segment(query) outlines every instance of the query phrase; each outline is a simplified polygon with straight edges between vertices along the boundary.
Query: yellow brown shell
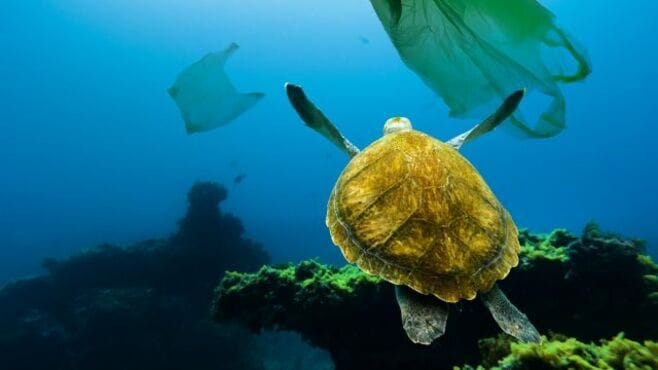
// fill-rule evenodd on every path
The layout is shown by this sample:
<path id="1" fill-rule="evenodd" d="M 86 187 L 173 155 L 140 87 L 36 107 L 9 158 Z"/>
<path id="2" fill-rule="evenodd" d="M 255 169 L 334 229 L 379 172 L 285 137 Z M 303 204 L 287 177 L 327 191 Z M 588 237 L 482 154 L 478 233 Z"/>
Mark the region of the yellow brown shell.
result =
<path id="1" fill-rule="evenodd" d="M 446 302 L 456 302 L 462 299 L 472 299 L 480 292 L 487 292 L 496 281 L 505 278 L 512 267 L 518 264 L 519 243 L 517 229 L 509 214 L 502 206 L 474 167 L 454 148 L 418 131 L 410 130 L 387 134 L 354 157 L 346 167 L 337 181 L 329 200 L 326 220 L 332 239 L 349 262 L 355 263 L 365 272 L 379 276 L 395 285 L 406 285 L 423 294 L 431 294 Z"/>

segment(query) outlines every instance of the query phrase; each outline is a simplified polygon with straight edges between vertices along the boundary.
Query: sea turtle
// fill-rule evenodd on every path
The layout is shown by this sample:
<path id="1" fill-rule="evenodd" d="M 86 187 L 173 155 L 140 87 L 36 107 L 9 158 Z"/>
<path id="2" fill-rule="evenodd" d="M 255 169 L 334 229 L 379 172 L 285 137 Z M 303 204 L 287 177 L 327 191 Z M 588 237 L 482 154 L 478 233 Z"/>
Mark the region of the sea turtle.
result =
<path id="1" fill-rule="evenodd" d="M 301 87 L 286 83 L 286 91 L 291 103 L 304 122 L 349 155 L 351 159 L 336 182 L 328 202 L 326 222 L 333 241 L 341 250 L 346 259 L 368 273 L 376 275 L 396 286 L 396 297 L 400 308 L 403 327 L 412 342 L 428 345 L 445 332 L 449 303 L 474 299 L 478 294 L 503 331 L 525 342 L 540 342 L 540 335 L 528 318 L 513 305 L 495 283 L 507 276 L 511 268 L 518 264 L 519 245 L 517 228 L 509 214 L 502 206 L 476 170 L 458 151 L 463 144 L 495 128 L 515 110 L 524 95 L 524 90 L 516 91 L 507 98 L 496 112 L 474 128 L 444 143 L 428 135 L 412 129 L 410 121 L 403 117 L 390 118 L 384 125 L 384 136 L 361 151 L 341 134 L 319 109 L 307 98 Z"/>

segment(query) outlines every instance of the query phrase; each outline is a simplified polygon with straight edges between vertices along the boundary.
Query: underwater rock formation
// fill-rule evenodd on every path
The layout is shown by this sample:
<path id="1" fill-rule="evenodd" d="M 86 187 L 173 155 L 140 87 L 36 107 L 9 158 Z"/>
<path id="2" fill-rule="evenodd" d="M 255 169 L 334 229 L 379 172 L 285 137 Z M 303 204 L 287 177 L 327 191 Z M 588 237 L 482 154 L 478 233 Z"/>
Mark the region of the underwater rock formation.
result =
<path id="1" fill-rule="evenodd" d="M 263 267 L 256 273 L 228 272 L 217 289 L 213 310 L 216 321 L 233 320 L 243 323 L 253 332 L 272 329 L 295 330 L 313 345 L 329 350 L 337 369 L 352 369 L 366 367 L 385 369 L 408 368 L 438 368 L 466 363 L 478 363 L 481 359 L 477 344 L 479 339 L 497 335 L 499 330 L 479 301 L 462 302 L 452 306 L 446 334 L 429 347 L 412 344 L 403 332 L 392 286 L 351 266 L 340 268 L 326 266 L 314 261 L 306 261 L 295 266 Z M 542 333 L 556 332 L 583 340 L 611 338 L 623 330 L 629 338 L 638 340 L 658 338 L 658 301 L 658 266 L 643 254 L 642 242 L 603 233 L 593 224 L 587 226 L 582 236 L 577 237 L 560 228 L 544 236 L 522 231 L 519 237 L 522 246 L 521 263 L 500 285 L 510 298 L 532 321 Z"/>
<path id="2" fill-rule="evenodd" d="M 0 369 L 140 369 L 210 369 L 233 368 L 258 369 L 262 366 L 253 355 L 253 335 L 234 325 L 216 325 L 209 320 L 208 307 L 212 298 L 212 291 L 226 269 L 253 271 L 269 261 L 269 256 L 259 245 L 243 236 L 243 228 L 238 218 L 221 212 L 217 205 L 227 197 L 227 191 L 217 183 L 203 182 L 194 185 L 188 193 L 188 212 L 179 223 L 179 231 L 169 239 L 145 241 L 126 248 L 110 245 L 103 245 L 60 261 L 49 259 L 43 262 L 47 275 L 12 282 L 0 288 Z"/>

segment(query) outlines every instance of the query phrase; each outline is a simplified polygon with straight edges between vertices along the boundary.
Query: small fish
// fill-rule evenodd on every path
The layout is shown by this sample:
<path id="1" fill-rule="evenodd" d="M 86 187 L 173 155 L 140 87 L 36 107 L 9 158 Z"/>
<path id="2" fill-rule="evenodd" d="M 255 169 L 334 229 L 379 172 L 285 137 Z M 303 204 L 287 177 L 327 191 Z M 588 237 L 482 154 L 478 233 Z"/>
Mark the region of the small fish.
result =
<path id="1" fill-rule="evenodd" d="M 360 42 L 366 45 L 370 44 L 370 40 L 367 38 L 363 36 L 359 36 L 359 40 L 362 41 Z"/>
<path id="2" fill-rule="evenodd" d="M 238 167 L 237 166 L 237 161 L 235 160 L 231 160 L 229 163 L 229 167 L 234 168 Z"/>
<path id="3" fill-rule="evenodd" d="M 238 184 L 242 182 L 246 176 L 246 174 L 240 174 L 235 177 L 233 181 L 235 183 L 233 184 Z"/>

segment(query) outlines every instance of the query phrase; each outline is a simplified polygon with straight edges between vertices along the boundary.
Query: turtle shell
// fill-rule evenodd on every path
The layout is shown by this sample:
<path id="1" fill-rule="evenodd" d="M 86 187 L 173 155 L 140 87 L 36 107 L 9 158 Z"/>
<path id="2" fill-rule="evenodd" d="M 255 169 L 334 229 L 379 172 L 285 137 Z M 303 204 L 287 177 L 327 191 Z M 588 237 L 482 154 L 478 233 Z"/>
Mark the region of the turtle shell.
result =
<path id="1" fill-rule="evenodd" d="M 517 229 L 509 214 L 502 206 L 474 167 L 454 148 L 418 131 L 411 130 L 391 133 L 376 141 L 352 159 L 338 179 L 329 200 L 326 220 L 332 239 L 349 262 L 355 263 L 365 272 L 376 275 L 394 284 L 407 286 L 423 294 L 431 294 L 447 302 L 456 302 L 462 299 L 472 299 L 480 292 L 488 291 L 497 280 L 505 278 L 512 267 L 518 264 L 519 241 Z"/>

